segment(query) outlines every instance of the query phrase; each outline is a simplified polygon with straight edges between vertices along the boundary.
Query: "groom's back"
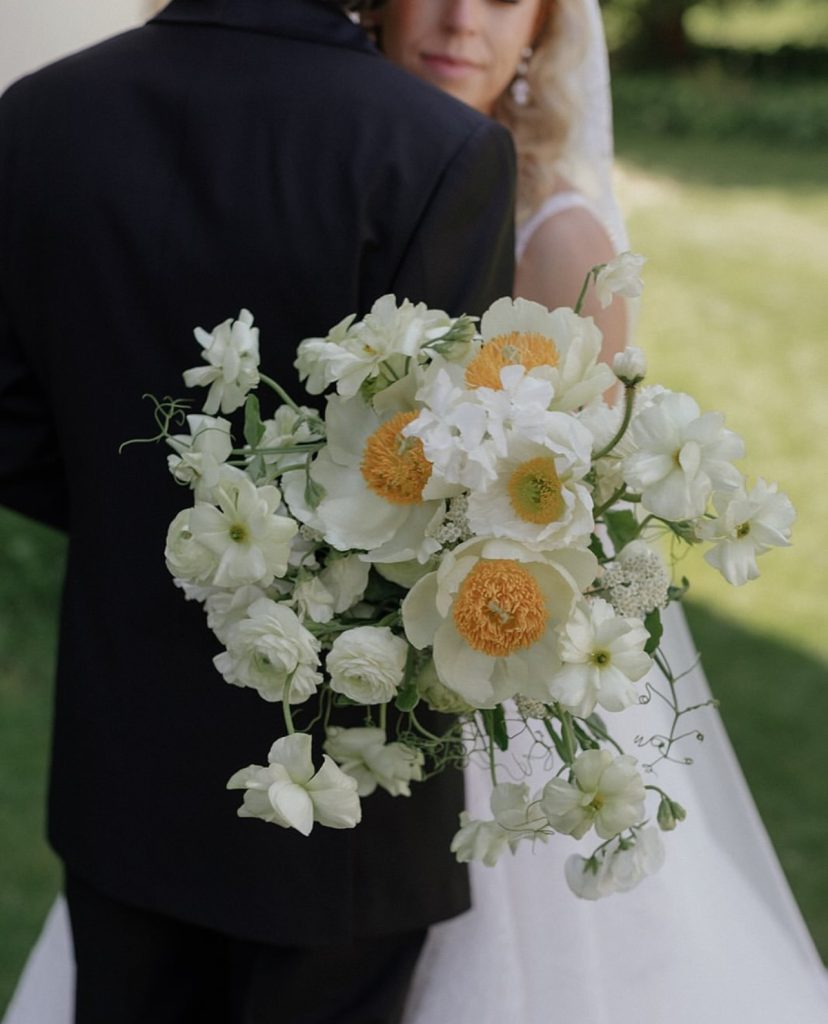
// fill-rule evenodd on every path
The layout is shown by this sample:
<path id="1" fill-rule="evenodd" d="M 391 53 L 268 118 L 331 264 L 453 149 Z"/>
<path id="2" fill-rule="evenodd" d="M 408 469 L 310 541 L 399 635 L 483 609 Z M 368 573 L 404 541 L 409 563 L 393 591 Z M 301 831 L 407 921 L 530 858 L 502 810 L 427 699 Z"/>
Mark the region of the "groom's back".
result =
<path id="1" fill-rule="evenodd" d="M 166 524 L 190 496 L 175 489 L 158 447 L 136 446 L 117 456 L 118 442 L 152 432 L 151 411 L 142 393 L 182 395 L 181 371 L 199 362 L 192 327 L 209 327 L 248 306 L 262 329 L 262 370 L 296 390 L 292 367 L 295 345 L 390 290 L 457 312 L 477 312 L 511 285 L 509 213 L 511 158 L 504 136 L 483 120 L 389 67 L 341 15 L 314 1 L 236 0 L 236 4 L 175 0 L 159 21 L 48 68 L 11 89 L 0 110 L 0 501 L 69 528 L 70 550 L 62 624 L 50 821 L 51 840 L 72 869 L 113 895 L 250 937 L 301 943 L 419 926 L 463 909 L 466 881 L 446 853 L 460 804 L 459 779 L 428 783 L 411 802 L 372 796 L 356 834 L 320 830 L 309 840 L 233 816 L 239 798 L 222 790 L 233 770 L 263 758 L 278 729 L 278 715 L 254 694 L 226 686 L 210 663 L 216 649 L 199 609 L 174 590 L 161 558 Z"/>

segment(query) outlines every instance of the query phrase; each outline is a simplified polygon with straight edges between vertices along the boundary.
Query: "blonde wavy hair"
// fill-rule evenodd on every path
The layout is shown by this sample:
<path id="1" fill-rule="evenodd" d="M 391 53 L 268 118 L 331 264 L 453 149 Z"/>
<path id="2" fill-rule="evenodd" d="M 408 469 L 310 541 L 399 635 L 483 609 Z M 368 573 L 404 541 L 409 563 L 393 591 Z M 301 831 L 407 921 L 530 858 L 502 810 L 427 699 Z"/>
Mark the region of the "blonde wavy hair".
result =
<path id="1" fill-rule="evenodd" d="M 517 221 L 522 223 L 555 188 L 559 165 L 565 149 L 575 114 L 577 97 L 573 96 L 569 84 L 572 71 L 584 57 L 587 44 L 588 23 L 582 0 L 543 0 L 542 22 L 535 38 L 526 76 L 529 92 L 528 102 L 523 106 L 517 103 L 509 88 L 497 101 L 492 115 L 512 133 L 518 157 L 518 190 Z"/>

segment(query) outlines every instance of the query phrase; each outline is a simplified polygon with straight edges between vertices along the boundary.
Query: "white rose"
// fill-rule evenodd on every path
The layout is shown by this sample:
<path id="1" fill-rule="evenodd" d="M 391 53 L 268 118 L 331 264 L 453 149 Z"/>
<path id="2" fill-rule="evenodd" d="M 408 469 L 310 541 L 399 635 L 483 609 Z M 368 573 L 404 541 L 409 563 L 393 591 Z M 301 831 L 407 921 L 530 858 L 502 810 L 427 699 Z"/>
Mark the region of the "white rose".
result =
<path id="1" fill-rule="evenodd" d="M 405 640 L 394 634 L 388 627 L 359 626 L 337 636 L 327 657 L 326 665 L 330 678 L 331 689 L 363 704 L 387 703 L 394 697 L 403 678 L 408 650 Z"/>

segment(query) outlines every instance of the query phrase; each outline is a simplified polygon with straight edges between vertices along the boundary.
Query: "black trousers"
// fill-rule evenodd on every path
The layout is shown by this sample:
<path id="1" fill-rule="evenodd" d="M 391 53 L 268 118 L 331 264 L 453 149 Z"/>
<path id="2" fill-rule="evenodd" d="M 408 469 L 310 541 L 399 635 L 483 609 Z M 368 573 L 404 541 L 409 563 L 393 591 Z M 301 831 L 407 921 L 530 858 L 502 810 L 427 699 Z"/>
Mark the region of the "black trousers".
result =
<path id="1" fill-rule="evenodd" d="M 65 883 L 77 961 L 76 1024 L 399 1024 L 407 991 L 426 933 L 422 931 L 354 941 L 351 945 L 312 948 L 281 947 L 241 940 L 112 900 L 69 873 Z"/>

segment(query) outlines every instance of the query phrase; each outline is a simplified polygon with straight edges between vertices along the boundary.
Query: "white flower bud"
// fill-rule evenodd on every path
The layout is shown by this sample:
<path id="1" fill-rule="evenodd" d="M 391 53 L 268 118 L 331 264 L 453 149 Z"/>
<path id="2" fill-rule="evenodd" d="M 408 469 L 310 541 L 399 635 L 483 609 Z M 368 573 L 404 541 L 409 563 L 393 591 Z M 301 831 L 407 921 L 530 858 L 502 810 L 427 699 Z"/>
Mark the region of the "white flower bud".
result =
<path id="1" fill-rule="evenodd" d="M 646 356 L 642 349 L 634 346 L 628 346 L 625 350 L 616 354 L 613 360 L 612 369 L 616 376 L 627 386 L 633 386 L 643 380 L 646 374 L 647 368 Z"/>

